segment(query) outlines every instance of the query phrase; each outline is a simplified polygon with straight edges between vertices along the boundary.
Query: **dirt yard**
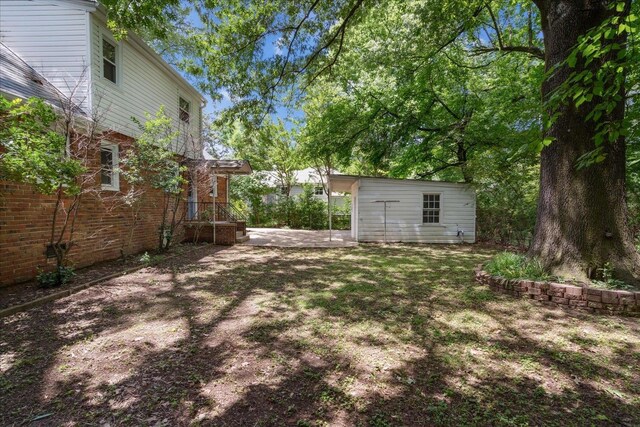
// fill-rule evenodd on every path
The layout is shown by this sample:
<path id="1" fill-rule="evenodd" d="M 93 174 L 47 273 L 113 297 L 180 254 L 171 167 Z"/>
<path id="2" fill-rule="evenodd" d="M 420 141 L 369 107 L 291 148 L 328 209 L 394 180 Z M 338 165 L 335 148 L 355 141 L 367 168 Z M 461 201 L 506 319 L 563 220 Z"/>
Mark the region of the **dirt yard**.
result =
<path id="1" fill-rule="evenodd" d="M 636 319 L 573 314 L 496 294 L 472 281 L 472 268 L 492 255 L 492 250 L 473 246 L 457 247 L 394 245 L 364 245 L 348 248 L 264 248 L 240 246 L 206 254 L 198 253 L 113 280 L 42 307 L 0 320 L 0 425 L 64 425 L 349 426 L 489 425 L 494 426 L 559 425 L 640 425 L 640 322 Z"/>

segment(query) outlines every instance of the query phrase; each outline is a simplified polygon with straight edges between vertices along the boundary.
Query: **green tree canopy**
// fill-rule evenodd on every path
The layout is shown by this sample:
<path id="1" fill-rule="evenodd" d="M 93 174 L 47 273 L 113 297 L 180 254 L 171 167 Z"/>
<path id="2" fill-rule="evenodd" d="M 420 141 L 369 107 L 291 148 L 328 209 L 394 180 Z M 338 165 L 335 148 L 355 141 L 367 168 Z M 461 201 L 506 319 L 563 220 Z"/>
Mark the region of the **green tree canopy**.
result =
<path id="1" fill-rule="evenodd" d="M 294 172 L 301 168 L 301 160 L 295 139 L 295 135 L 293 131 L 286 128 L 285 124 L 280 120 L 264 122 L 261 127 L 255 127 L 248 123 L 236 119 L 230 127 L 224 123 L 219 127 L 218 138 L 221 143 L 232 151 L 234 156 L 249 160 L 255 171 L 264 171 L 272 173 L 281 187 L 286 188 L 288 193 L 295 177 Z"/>
<path id="2" fill-rule="evenodd" d="M 56 131 L 56 125 L 59 118 L 53 108 L 42 100 L 37 98 L 8 100 L 0 95 L 0 175 L 16 181 L 31 184 L 41 193 L 50 195 L 62 189 L 66 195 L 77 195 L 80 191 L 79 177 L 87 171 L 81 161 L 69 155 L 69 142 L 64 134 Z"/>

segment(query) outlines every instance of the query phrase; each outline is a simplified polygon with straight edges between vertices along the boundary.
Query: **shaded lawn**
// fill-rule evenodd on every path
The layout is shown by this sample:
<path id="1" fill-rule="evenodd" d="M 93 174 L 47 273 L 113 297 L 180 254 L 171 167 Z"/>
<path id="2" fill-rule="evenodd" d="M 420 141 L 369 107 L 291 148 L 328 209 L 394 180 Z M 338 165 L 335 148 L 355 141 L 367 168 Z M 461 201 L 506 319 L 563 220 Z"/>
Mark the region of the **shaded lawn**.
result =
<path id="1" fill-rule="evenodd" d="M 472 281 L 472 268 L 494 253 L 481 247 L 368 245 L 341 249 L 288 249 L 237 247 L 144 270 L 22 314 L 0 320 L 0 425 L 18 424 L 46 415 L 37 425 L 339 425 L 386 426 L 403 425 L 640 425 L 640 326 L 637 319 L 571 314 L 496 294 Z"/>

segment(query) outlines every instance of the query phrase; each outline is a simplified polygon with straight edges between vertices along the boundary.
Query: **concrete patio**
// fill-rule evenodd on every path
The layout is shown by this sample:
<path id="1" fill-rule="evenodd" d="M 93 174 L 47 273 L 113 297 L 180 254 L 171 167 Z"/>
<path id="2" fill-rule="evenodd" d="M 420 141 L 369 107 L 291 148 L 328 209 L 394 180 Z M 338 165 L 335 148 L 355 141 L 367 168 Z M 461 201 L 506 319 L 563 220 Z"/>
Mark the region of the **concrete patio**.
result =
<path id="1" fill-rule="evenodd" d="M 300 230 L 284 229 L 262 228 L 249 228 L 250 239 L 243 245 L 275 247 L 352 247 L 359 244 L 351 238 L 349 230 L 333 230 L 331 233 L 331 241 L 329 240 L 329 230 Z"/>

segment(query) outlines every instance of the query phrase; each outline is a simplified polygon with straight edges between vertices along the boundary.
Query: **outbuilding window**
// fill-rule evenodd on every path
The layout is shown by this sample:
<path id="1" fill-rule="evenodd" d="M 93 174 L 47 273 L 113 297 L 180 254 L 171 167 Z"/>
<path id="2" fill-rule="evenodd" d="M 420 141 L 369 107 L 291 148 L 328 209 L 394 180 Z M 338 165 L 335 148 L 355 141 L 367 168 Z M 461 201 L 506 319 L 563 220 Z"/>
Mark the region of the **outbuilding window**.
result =
<path id="1" fill-rule="evenodd" d="M 428 224 L 440 224 L 440 194 L 423 194 L 423 223 Z"/>
<path id="2" fill-rule="evenodd" d="M 117 45 L 104 37 L 102 39 L 102 48 L 103 70 L 103 77 L 108 80 L 118 85 L 117 70 L 118 66 L 117 55 Z"/>
<path id="3" fill-rule="evenodd" d="M 100 152 L 101 168 L 101 186 L 103 190 L 119 191 L 119 176 L 117 168 L 118 166 L 118 145 L 113 144 L 102 143 Z"/>
<path id="4" fill-rule="evenodd" d="M 324 190 L 323 186 L 316 186 L 314 190 L 315 195 L 324 195 Z"/>

